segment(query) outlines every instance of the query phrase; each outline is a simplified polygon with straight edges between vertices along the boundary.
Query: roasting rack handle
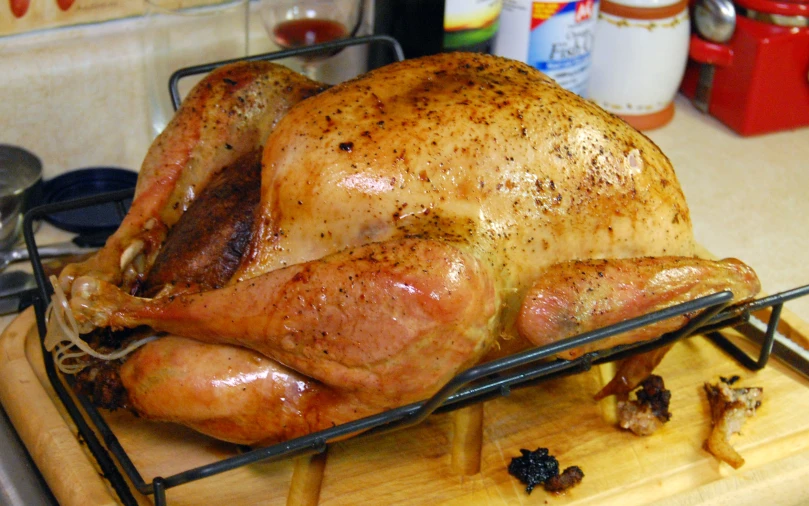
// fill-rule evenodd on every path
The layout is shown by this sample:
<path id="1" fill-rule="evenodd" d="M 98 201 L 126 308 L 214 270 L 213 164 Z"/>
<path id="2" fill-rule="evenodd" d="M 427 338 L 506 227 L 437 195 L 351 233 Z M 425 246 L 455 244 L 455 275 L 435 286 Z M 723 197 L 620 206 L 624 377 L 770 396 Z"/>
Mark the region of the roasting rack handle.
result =
<path id="1" fill-rule="evenodd" d="M 270 61 L 326 51 L 331 51 L 359 45 L 378 43 L 388 45 L 396 57 L 397 61 L 401 61 L 405 59 L 404 53 L 401 46 L 397 40 L 387 35 L 376 34 L 337 40 L 329 42 L 296 48 L 271 52 L 247 57 L 226 60 L 182 68 L 171 74 L 169 81 L 169 92 L 175 112 L 179 107 L 182 100 L 180 96 L 178 84 L 181 79 L 194 75 L 205 74 L 227 64 L 244 61 Z"/>

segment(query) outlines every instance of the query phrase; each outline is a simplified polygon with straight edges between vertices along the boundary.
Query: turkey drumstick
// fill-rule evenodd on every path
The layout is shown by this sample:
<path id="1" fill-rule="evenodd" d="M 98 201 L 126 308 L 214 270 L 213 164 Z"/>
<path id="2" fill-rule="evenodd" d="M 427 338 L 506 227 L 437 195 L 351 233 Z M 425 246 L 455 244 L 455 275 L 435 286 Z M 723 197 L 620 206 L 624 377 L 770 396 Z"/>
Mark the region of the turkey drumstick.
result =
<path id="1" fill-rule="evenodd" d="M 397 405 L 422 399 L 426 392 L 434 392 L 462 368 L 473 365 L 491 343 L 496 301 L 490 271 L 476 259 L 444 243 L 414 239 L 367 245 L 303 264 L 284 268 L 218 290 L 152 299 L 133 298 L 112 285 L 91 277 L 76 279 L 71 302 L 80 324 L 89 315 L 94 326 L 133 327 L 141 325 L 206 342 L 237 345 L 253 349 L 313 378 L 356 395 L 376 405 Z"/>

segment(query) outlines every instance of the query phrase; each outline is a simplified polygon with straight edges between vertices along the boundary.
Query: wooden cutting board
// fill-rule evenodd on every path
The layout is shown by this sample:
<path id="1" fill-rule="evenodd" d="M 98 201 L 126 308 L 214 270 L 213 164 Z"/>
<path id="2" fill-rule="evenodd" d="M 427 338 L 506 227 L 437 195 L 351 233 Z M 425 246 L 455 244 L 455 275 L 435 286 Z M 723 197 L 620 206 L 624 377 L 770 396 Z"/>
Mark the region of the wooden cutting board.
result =
<path id="1" fill-rule="evenodd" d="M 484 407 L 484 439 L 480 474 L 459 477 L 450 470 L 452 414 L 434 415 L 417 427 L 386 435 L 363 437 L 329 446 L 320 496 L 321 505 L 392 504 L 514 504 L 683 505 L 698 504 L 809 504 L 809 381 L 773 358 L 763 371 L 748 372 L 703 337 L 698 336 L 677 344 L 657 370 L 672 393 L 672 421 L 651 437 L 637 437 L 614 426 L 614 407 L 609 400 L 597 404 L 591 399 L 609 375 L 608 366 L 513 392 L 510 397 L 487 402 Z M 117 504 L 117 497 L 84 446 L 45 376 L 32 310 L 21 314 L 0 337 L 0 400 L 57 499 L 65 506 Z M 144 422 L 123 411 L 106 414 L 111 426 L 147 483 L 155 476 L 166 476 L 237 453 L 238 449 L 174 425 Z M 228 504 L 286 504 L 294 461 L 252 465 L 167 490 L 168 505 Z M 741 375 L 740 385 L 764 387 L 764 401 L 758 412 L 731 441 L 747 462 L 739 471 L 719 462 L 701 448 L 710 430 L 708 405 L 703 390 L 704 381 L 716 381 L 719 376 Z M 580 485 L 559 497 L 538 489 L 528 496 L 521 484 L 507 473 L 507 466 L 522 448 L 532 449 L 547 446 L 563 467 L 578 465 L 586 475 Z M 806 342 L 808 325 L 786 314 L 782 330 L 795 340 Z M 142 504 L 151 504 L 151 497 L 135 495 Z"/>

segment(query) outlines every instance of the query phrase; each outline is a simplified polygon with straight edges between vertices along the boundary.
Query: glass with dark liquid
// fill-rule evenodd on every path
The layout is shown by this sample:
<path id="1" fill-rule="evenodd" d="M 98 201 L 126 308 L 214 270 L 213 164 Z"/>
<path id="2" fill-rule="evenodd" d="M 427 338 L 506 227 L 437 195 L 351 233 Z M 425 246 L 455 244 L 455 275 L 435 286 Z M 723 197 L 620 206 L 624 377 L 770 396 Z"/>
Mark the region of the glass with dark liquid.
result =
<path id="1" fill-rule="evenodd" d="M 328 19 L 313 18 L 295 19 L 276 24 L 272 32 L 274 41 L 282 48 L 289 49 L 323 43 L 348 37 L 349 33 L 346 27 L 340 22 Z M 340 50 L 323 53 L 318 53 L 300 56 L 302 60 L 314 61 L 332 56 Z"/>
<path id="2" fill-rule="evenodd" d="M 356 34 L 362 21 L 362 0 L 262 0 L 261 15 L 265 27 L 275 43 L 283 49 L 290 49 L 304 47 L 350 37 Z M 299 56 L 305 74 L 314 79 L 319 64 L 338 53 L 340 49 L 307 54 Z"/>

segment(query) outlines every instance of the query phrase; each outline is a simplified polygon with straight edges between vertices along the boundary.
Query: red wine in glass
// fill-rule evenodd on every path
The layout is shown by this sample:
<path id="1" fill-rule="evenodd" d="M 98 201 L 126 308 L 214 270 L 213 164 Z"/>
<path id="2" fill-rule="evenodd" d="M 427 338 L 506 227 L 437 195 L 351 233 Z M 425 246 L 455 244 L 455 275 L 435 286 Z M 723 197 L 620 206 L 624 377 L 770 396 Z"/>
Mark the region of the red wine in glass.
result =
<path id="1" fill-rule="evenodd" d="M 347 28 L 340 22 L 328 19 L 314 18 L 303 18 L 278 23 L 273 29 L 273 36 L 276 42 L 280 47 L 289 49 L 303 47 L 344 38 L 349 35 Z M 317 53 L 299 56 L 302 60 L 313 61 L 326 58 L 335 55 L 340 50 L 336 50 L 323 53 Z"/>

